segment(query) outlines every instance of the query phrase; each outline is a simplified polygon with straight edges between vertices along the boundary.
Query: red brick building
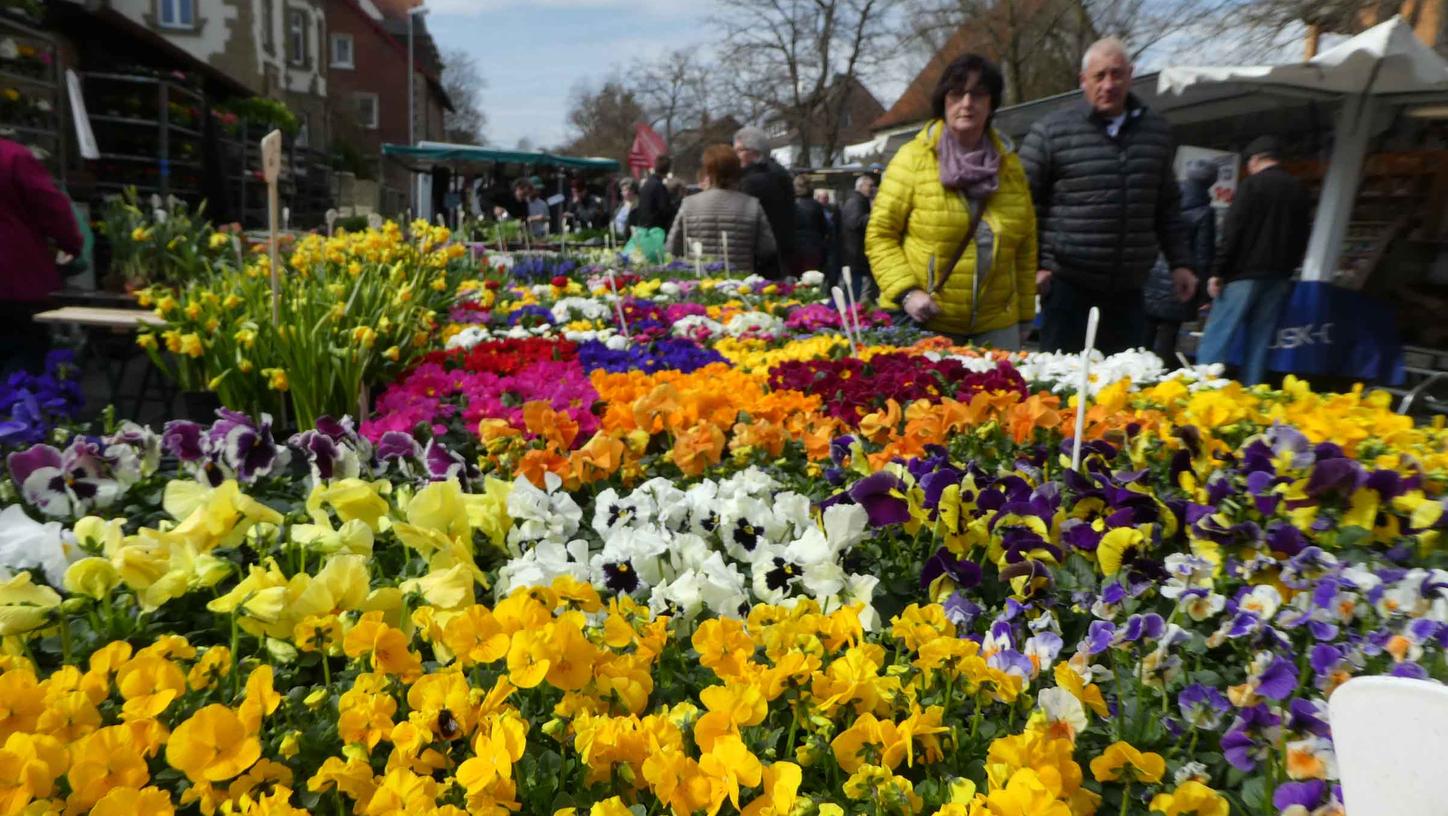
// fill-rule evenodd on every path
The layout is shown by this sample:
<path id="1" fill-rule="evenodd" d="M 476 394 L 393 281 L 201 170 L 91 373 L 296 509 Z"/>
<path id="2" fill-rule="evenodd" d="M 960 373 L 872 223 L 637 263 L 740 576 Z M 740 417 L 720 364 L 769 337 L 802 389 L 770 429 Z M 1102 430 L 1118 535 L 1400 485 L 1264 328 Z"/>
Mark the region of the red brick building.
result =
<path id="1" fill-rule="evenodd" d="M 391 18 L 369 0 L 326 0 L 328 78 L 333 147 L 344 159 L 345 169 L 380 183 L 379 209 L 386 214 L 406 209 L 411 175 L 398 165 L 381 160 L 381 147 L 384 143 L 405 144 L 409 142 L 406 11 L 402 9 L 400 19 Z M 426 30 L 424 16 L 414 18 L 415 109 L 417 118 L 415 136 L 418 141 L 443 139 L 443 113 L 450 104 L 440 84 L 440 67 L 435 46 Z"/>

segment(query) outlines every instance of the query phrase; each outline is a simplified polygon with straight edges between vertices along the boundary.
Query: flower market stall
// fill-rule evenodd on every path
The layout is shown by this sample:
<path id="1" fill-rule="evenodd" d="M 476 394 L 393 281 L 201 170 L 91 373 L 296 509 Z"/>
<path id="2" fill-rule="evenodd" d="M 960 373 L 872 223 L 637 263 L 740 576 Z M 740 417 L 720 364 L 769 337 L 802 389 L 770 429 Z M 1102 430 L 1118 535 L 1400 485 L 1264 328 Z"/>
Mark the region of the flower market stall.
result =
<path id="1" fill-rule="evenodd" d="M 13 813 L 882 814 L 1342 814 L 1327 698 L 1356 675 L 1448 678 L 1448 577 L 1441 548 L 1448 431 L 1391 413 L 1385 393 L 1318 394 L 1291 378 L 1281 390 L 1242 387 L 1209 368 L 1170 371 L 1144 351 L 1094 361 L 1082 395 L 1080 357 L 965 349 L 896 325 L 866 304 L 835 306 L 813 272 L 793 284 L 730 276 L 699 263 L 649 267 L 612 254 L 473 258 L 445 229 L 419 224 L 298 241 L 279 271 L 283 320 L 272 323 L 266 256 L 216 257 L 211 277 L 143 295 L 168 324 L 141 341 L 226 405 L 208 420 L 76 428 L 63 417 L 64 387 L 32 382 L 37 398 L 0 403 L 27 430 L 0 437 L 8 453 L 0 486 L 0 697 L 5 804 Z M 1086 398 L 1080 467 L 1070 467 L 1078 399 Z"/>

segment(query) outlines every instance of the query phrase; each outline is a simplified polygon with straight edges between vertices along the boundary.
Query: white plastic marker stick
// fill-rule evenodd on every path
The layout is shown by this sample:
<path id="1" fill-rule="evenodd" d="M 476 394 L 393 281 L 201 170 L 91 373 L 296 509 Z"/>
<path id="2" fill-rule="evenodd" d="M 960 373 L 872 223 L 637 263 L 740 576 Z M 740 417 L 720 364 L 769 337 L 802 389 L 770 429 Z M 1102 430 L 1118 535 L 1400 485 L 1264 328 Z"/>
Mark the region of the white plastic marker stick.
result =
<path id="1" fill-rule="evenodd" d="M 280 326 L 279 301 L 279 238 L 278 234 L 279 212 L 278 180 L 281 167 L 282 133 L 278 130 L 273 130 L 261 140 L 262 165 L 264 181 L 267 185 L 272 306 L 272 314 L 275 325 Z"/>
<path id="2" fill-rule="evenodd" d="M 834 286 L 832 290 L 833 299 L 841 317 L 843 329 L 851 348 L 851 356 L 858 358 L 858 351 L 853 334 L 850 331 L 844 294 L 840 287 Z"/>
<path id="3" fill-rule="evenodd" d="M 334 226 L 339 216 L 338 211 L 334 208 L 326 210 L 325 217 L 327 229 L 327 234 L 330 239 L 334 234 Z"/>
<path id="4" fill-rule="evenodd" d="M 726 277 L 731 276 L 729 258 L 729 243 L 727 231 L 721 231 L 721 236 L 722 252 Z"/>
<path id="5" fill-rule="evenodd" d="M 245 263 L 242 239 L 239 233 L 233 233 L 231 237 L 233 248 L 237 258 L 238 266 L 238 270 L 244 269 Z"/>
<path id="6" fill-rule="evenodd" d="M 1089 312 L 1085 346 L 1081 356 L 1081 369 L 1077 397 L 1077 410 L 1072 458 L 1072 470 L 1079 470 L 1082 441 L 1084 431 L 1085 413 L 1089 390 L 1089 373 L 1091 358 L 1098 327 L 1100 314 L 1098 307 L 1092 307 Z"/>
<path id="7" fill-rule="evenodd" d="M 702 269 L 703 247 L 702 241 L 694 241 L 692 245 L 692 251 L 694 255 L 695 262 L 696 278 L 702 279 Z"/>
<path id="8" fill-rule="evenodd" d="M 288 206 L 282 208 L 282 227 L 283 231 L 289 231 L 290 217 L 290 208 Z"/>
<path id="9" fill-rule="evenodd" d="M 620 329 L 626 341 L 631 341 L 622 304 L 622 298 L 619 293 L 617 282 L 615 277 L 614 270 L 611 268 L 607 271 L 610 289 L 614 292 L 615 303 Z"/>
<path id="10" fill-rule="evenodd" d="M 842 269 L 842 277 L 850 311 L 854 334 L 858 339 L 861 330 L 858 306 L 858 302 L 849 273 L 849 267 L 845 265 Z"/>

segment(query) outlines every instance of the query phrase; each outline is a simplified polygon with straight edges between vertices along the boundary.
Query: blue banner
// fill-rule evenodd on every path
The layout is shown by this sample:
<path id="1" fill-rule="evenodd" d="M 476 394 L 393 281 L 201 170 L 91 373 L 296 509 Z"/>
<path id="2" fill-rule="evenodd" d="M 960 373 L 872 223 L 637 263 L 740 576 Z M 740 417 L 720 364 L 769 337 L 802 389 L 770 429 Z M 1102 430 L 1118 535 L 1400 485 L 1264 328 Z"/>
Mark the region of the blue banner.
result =
<path id="1" fill-rule="evenodd" d="M 1402 349 L 1393 307 L 1381 299 L 1327 283 L 1302 281 L 1296 283 L 1280 318 L 1266 366 L 1275 372 L 1346 377 L 1388 385 L 1400 385 L 1404 380 Z M 1239 332 L 1228 358 L 1238 365 L 1243 358 L 1243 335 Z"/>

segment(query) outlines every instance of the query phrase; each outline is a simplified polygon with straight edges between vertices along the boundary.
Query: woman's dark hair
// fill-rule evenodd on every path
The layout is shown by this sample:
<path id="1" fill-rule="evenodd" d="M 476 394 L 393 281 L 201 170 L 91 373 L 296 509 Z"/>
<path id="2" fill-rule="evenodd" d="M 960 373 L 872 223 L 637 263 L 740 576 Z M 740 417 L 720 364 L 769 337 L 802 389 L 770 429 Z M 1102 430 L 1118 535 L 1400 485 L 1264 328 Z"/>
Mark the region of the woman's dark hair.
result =
<path id="1" fill-rule="evenodd" d="M 1004 79 L 998 67 L 988 59 L 976 54 L 966 54 L 956 59 L 946 67 L 933 92 L 931 101 L 934 118 L 944 118 L 947 95 L 952 92 L 963 92 L 967 86 L 971 74 L 978 74 L 978 85 L 985 88 L 989 93 L 991 101 L 991 119 L 999 109 L 1003 93 Z"/>

